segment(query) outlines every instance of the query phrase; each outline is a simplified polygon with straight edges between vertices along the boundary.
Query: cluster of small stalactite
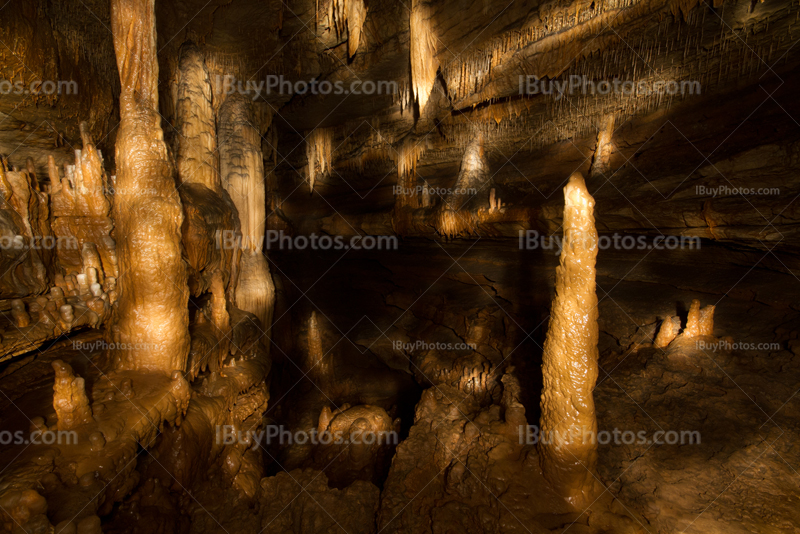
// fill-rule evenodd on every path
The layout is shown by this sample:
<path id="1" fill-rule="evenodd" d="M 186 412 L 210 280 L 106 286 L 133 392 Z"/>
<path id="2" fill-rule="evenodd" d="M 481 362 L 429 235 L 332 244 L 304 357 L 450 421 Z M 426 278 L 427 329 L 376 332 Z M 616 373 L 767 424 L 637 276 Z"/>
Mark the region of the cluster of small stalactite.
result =
<path id="1" fill-rule="evenodd" d="M 515 53 L 530 44 L 578 25 L 609 11 L 627 8 L 636 4 L 640 0 L 622 0 L 603 2 L 577 2 L 575 6 L 560 7 L 556 4 L 544 6 L 540 9 L 540 19 L 523 29 L 510 31 L 495 37 L 479 49 L 466 54 L 459 54 L 458 60 L 451 61 L 442 68 L 442 75 L 446 82 L 450 98 L 454 100 L 466 97 L 472 92 L 480 88 L 491 79 L 493 69 L 511 57 Z"/>
<path id="2" fill-rule="evenodd" d="M 334 131 L 330 128 L 316 128 L 307 134 L 306 139 L 307 173 L 310 190 L 313 191 L 317 175 L 322 176 L 329 172 L 332 167 L 333 158 L 332 160 Z"/>
<path id="3" fill-rule="evenodd" d="M 397 169 L 398 175 L 397 186 L 399 190 L 396 196 L 396 201 L 395 206 L 400 207 L 409 206 L 413 208 L 419 207 L 420 201 L 417 191 L 417 177 L 416 168 L 419 160 L 425 152 L 427 148 L 426 140 L 419 140 L 412 138 L 406 138 L 397 148 L 392 154 Z"/>
<path id="4" fill-rule="evenodd" d="M 328 23 L 335 31 L 338 38 L 343 39 L 347 30 L 348 46 L 348 54 L 351 58 L 356 52 L 360 42 L 363 24 L 366 17 L 367 7 L 364 0 L 330 0 L 328 8 Z M 317 2 L 316 11 L 317 26 L 319 26 L 320 13 L 319 2 Z"/>
<path id="5" fill-rule="evenodd" d="M 109 40 L 108 27 L 110 17 L 108 2 L 94 2 L 90 11 L 84 3 L 60 2 L 51 2 L 45 7 L 39 6 L 39 11 L 47 11 L 39 15 L 50 18 L 52 27 L 59 29 L 54 34 L 58 40 L 60 45 L 64 45 L 70 50 L 59 50 L 67 57 L 79 57 L 91 65 L 97 78 L 114 82 L 118 77 L 114 49 Z M 95 22 L 102 21 L 102 24 L 83 24 L 75 21 L 83 21 L 88 18 Z"/>
<path id="6" fill-rule="evenodd" d="M 492 99 L 486 105 L 453 116 L 442 123 L 442 129 L 450 141 L 463 148 L 477 135 L 484 135 L 487 140 L 501 139 L 531 142 L 531 148 L 539 148 L 564 140 L 596 135 L 605 116 L 616 115 L 618 125 L 635 116 L 663 108 L 668 109 L 676 102 L 739 84 L 742 80 L 768 72 L 772 65 L 792 44 L 792 35 L 800 29 L 800 6 L 793 4 L 770 17 L 751 19 L 738 29 L 709 11 L 710 7 L 704 6 L 689 13 L 684 21 L 667 18 L 660 23 L 656 32 L 640 32 L 614 47 L 582 57 L 552 82 L 567 85 L 575 78 L 582 84 L 570 94 L 560 95 L 557 90 L 550 91 L 550 80 L 539 81 L 549 93 Z M 591 94 L 592 82 L 598 87 L 600 82 L 614 79 L 644 87 L 649 90 L 626 95 L 624 91 Z M 670 90 L 666 84 L 674 80 L 678 85 Z M 681 54 L 681 61 L 676 61 L 676 54 Z M 715 31 L 708 31 L 712 24 Z"/>

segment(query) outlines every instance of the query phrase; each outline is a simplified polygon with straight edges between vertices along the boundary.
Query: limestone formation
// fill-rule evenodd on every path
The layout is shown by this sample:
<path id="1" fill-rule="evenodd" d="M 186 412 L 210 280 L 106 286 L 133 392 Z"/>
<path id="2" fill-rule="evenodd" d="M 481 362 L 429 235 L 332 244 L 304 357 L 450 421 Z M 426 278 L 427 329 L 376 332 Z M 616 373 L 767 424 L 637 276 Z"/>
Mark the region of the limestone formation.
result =
<path id="1" fill-rule="evenodd" d="M 583 177 L 576 173 L 570 177 L 569 182 L 564 188 L 564 243 L 556 273 L 555 292 L 544 349 L 542 369 L 543 377 L 541 428 L 543 439 L 540 446 L 542 472 L 555 491 L 575 507 L 585 506 L 591 503 L 596 491 L 597 427 L 593 391 L 598 375 L 598 303 L 595 286 L 598 239 L 593 212 L 595 203 L 587 189 Z"/>
<path id="2" fill-rule="evenodd" d="M 274 286 L 264 251 L 266 213 L 265 198 L 265 179 L 260 148 L 260 136 L 254 125 L 255 121 L 250 103 L 241 95 L 231 95 L 224 103 L 219 112 L 218 129 L 221 175 L 223 186 L 230 196 L 238 212 L 241 225 L 241 241 L 236 248 L 241 251 L 241 261 L 235 293 L 235 305 L 241 309 L 255 314 L 261 322 L 261 327 L 269 341 L 274 301 Z"/>
<path id="3" fill-rule="evenodd" d="M 71 366 L 57 359 L 53 364 L 56 376 L 53 404 L 56 412 L 58 430 L 72 430 L 84 424 L 91 423 L 93 419 L 89 401 L 86 394 L 84 379 L 74 375 Z"/>
<path id="4" fill-rule="evenodd" d="M 113 211 L 119 269 L 118 296 L 109 326 L 108 340 L 116 345 L 133 346 L 132 350 L 114 351 L 116 369 L 163 371 L 184 370 L 189 349 L 187 272 L 181 258 L 181 227 L 183 215 L 174 179 L 174 171 L 163 138 L 158 111 L 158 67 L 153 0 L 115 0 L 111 5 L 111 19 L 121 87 L 120 102 L 120 124 L 116 146 L 117 173 Z"/>

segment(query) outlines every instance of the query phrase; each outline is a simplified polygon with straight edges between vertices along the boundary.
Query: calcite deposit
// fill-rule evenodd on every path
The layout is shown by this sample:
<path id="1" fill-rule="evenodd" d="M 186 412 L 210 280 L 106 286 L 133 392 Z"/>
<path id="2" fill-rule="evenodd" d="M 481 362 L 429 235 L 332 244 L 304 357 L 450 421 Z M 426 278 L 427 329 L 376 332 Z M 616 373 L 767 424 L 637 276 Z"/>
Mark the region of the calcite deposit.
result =
<path id="1" fill-rule="evenodd" d="M 594 200 L 588 192 L 584 179 L 580 174 L 573 174 L 564 189 L 565 202 L 563 224 L 564 240 L 555 282 L 555 296 L 552 306 L 542 361 L 543 386 L 541 408 L 541 458 L 543 475 L 556 491 L 576 508 L 590 504 L 596 495 L 598 486 L 595 473 L 597 460 L 596 444 L 597 426 L 593 393 L 598 374 L 598 303 L 595 286 L 598 240 L 594 217 Z"/>
<path id="2" fill-rule="evenodd" d="M 32 0 L 0 3 L 0 531 L 16 534 L 283 533 L 750 534 L 796 532 L 800 521 L 800 394 L 800 231 L 800 46 L 800 3 L 780 0 L 436 1 L 347 0 Z"/>

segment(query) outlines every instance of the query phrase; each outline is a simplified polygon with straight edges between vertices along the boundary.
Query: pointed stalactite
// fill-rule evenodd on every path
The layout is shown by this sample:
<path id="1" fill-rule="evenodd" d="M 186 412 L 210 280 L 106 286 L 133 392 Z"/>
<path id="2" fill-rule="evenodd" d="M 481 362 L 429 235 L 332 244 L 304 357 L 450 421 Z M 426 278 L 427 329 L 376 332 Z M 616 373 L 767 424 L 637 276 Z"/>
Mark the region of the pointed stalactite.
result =
<path id="1" fill-rule="evenodd" d="M 411 75 L 414 98 L 418 102 L 420 111 L 424 109 L 432 91 L 439 66 L 439 62 L 436 58 L 437 40 L 433 30 L 432 11 L 430 4 L 424 0 L 412 0 L 410 19 L 410 49 Z"/>
<path id="2" fill-rule="evenodd" d="M 238 212 L 241 225 L 241 260 L 235 295 L 235 303 L 238 308 L 252 313 L 258 317 L 266 334 L 267 347 L 270 335 L 275 295 L 275 288 L 263 250 L 266 219 L 266 187 L 261 148 L 261 137 L 253 125 L 257 123 L 251 101 L 243 95 L 235 94 L 228 97 L 219 110 L 218 133 L 220 156 L 220 172 L 223 186 L 230 196 Z"/>
<path id="3" fill-rule="evenodd" d="M 187 275 L 181 252 L 182 209 L 175 185 L 174 172 L 160 126 L 161 118 L 158 112 L 158 70 L 154 0 L 111 0 L 111 22 L 121 86 L 120 101 L 120 123 L 116 144 L 117 175 L 113 209 L 119 263 L 118 298 L 107 332 L 108 342 L 125 349 L 113 351 L 116 369 L 173 371 L 184 370 L 189 349 Z"/>
<path id="4" fill-rule="evenodd" d="M 333 130 L 329 128 L 317 128 L 306 134 L 306 143 L 307 173 L 310 191 L 313 192 L 317 176 L 324 176 L 332 168 Z"/>
<path id="5" fill-rule="evenodd" d="M 348 56 L 353 57 L 358 49 L 361 38 L 362 30 L 368 7 L 364 0 L 330 0 L 328 11 L 328 21 L 335 31 L 338 38 L 343 38 L 347 30 L 348 48 Z M 320 17 L 319 8 L 317 4 L 317 24 L 319 24 Z"/>
<path id="6" fill-rule="evenodd" d="M 592 392 L 598 375 L 598 319 L 595 263 L 598 250 L 598 240 L 593 212 L 595 201 L 588 192 L 583 177 L 575 172 L 564 189 L 565 203 L 563 222 L 564 243 L 556 273 L 555 288 L 556 294 L 551 307 L 551 315 L 543 353 L 543 386 L 541 402 L 541 439 L 539 447 L 541 467 L 545 478 L 556 492 L 577 508 L 592 503 L 596 489 L 594 475 L 597 461 L 597 424 Z"/>

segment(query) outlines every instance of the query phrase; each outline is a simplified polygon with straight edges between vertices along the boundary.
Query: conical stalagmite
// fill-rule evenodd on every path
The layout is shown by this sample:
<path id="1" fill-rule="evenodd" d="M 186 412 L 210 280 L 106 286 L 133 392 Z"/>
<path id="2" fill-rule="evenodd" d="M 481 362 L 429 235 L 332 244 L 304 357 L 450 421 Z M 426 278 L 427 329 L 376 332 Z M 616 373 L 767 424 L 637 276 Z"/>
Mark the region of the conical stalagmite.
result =
<path id="1" fill-rule="evenodd" d="M 108 329 L 109 341 L 127 349 L 116 351 L 114 361 L 117 369 L 174 371 L 184 369 L 189 349 L 187 272 L 181 256 L 181 227 L 183 215 L 174 179 L 174 171 L 163 138 L 158 110 L 158 69 L 154 6 L 154 0 L 111 0 L 111 18 L 113 35 L 121 86 L 120 103 L 120 123 L 116 144 L 117 175 L 113 209 L 119 268 L 118 298 Z"/>
<path id="2" fill-rule="evenodd" d="M 555 292 L 543 356 L 543 388 L 541 402 L 541 423 L 540 460 L 544 476 L 556 492 L 577 507 L 591 503 L 596 481 L 594 474 L 597 461 L 596 441 L 597 429 L 593 392 L 598 374 L 598 319 L 595 263 L 598 250 L 598 241 L 593 212 L 594 200 L 588 192 L 582 174 L 574 173 L 564 189 L 565 203 L 563 222 L 564 243 L 556 273 Z"/>

